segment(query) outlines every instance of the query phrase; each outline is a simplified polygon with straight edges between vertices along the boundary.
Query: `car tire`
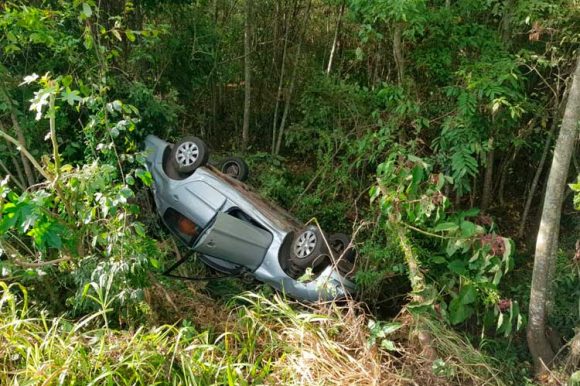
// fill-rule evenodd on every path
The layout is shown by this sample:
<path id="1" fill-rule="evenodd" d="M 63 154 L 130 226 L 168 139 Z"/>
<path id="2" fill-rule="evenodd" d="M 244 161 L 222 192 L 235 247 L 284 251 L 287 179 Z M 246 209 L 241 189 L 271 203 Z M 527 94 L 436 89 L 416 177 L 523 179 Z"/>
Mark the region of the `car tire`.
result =
<path id="1" fill-rule="evenodd" d="M 197 137 L 193 136 L 188 136 L 181 139 L 173 145 L 169 158 L 171 164 L 178 173 L 187 175 L 194 172 L 197 168 L 206 164 L 209 158 L 209 151 L 204 141 Z"/>
<path id="2" fill-rule="evenodd" d="M 221 172 L 231 177 L 240 181 L 246 181 L 249 175 L 249 168 L 246 162 L 242 158 L 238 157 L 228 157 L 221 162 L 219 168 Z"/>
<path id="3" fill-rule="evenodd" d="M 329 244 L 332 249 L 336 259 L 342 256 L 344 260 L 354 264 L 356 259 L 356 251 L 352 246 L 345 250 L 349 245 L 351 243 L 351 239 L 347 235 L 343 233 L 335 233 L 330 236 L 328 240 Z"/>
<path id="4" fill-rule="evenodd" d="M 301 270 L 308 268 L 316 269 L 321 264 L 326 261 L 329 254 L 329 252 L 325 244 L 322 233 L 315 227 L 308 227 L 298 234 L 292 243 L 291 254 L 291 261 L 293 266 Z"/>

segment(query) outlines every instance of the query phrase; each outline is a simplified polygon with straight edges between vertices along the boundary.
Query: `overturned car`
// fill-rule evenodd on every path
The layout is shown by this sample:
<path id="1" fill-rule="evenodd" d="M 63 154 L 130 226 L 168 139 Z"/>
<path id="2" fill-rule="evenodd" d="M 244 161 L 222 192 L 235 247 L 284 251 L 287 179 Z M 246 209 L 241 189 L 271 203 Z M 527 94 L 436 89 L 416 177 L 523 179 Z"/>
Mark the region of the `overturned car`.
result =
<path id="1" fill-rule="evenodd" d="M 241 181 L 247 177 L 248 167 L 241 158 L 229 158 L 222 162 L 219 169 L 208 164 L 209 152 L 204 142 L 196 137 L 188 136 L 172 144 L 150 134 L 145 140 L 148 168 L 153 178 L 153 192 L 158 212 L 167 228 L 199 256 L 204 263 L 221 272 L 233 275 L 245 274 L 270 285 L 297 299 L 309 301 L 326 300 L 343 297 L 354 289 L 352 277 L 356 255 L 347 236 L 339 233 L 327 236 L 317 227 L 302 224 L 282 209 L 262 198 Z"/>

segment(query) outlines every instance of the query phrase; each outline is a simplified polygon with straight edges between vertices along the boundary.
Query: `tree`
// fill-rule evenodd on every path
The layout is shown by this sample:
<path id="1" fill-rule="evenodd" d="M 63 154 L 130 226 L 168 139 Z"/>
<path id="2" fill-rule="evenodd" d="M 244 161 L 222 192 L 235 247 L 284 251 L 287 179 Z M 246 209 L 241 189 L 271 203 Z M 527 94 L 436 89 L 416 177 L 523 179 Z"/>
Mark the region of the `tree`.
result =
<path id="1" fill-rule="evenodd" d="M 580 55 L 577 59 L 575 71 L 572 76 L 570 90 L 560 131 L 555 148 L 548 180 L 539 230 L 537 237 L 529 309 L 529 322 L 527 332 L 528 345 L 534 361 L 534 367 L 537 374 L 545 371 L 553 360 L 555 353 L 550 344 L 546 334 L 546 321 L 551 301 L 552 276 L 555 269 L 562 203 L 571 159 L 578 132 L 578 122 L 580 118 Z"/>
<path id="2" fill-rule="evenodd" d="M 252 0 L 246 0 L 245 13 L 244 42 L 244 55 L 245 77 L 245 86 L 244 109 L 242 135 L 242 150 L 246 151 L 249 140 L 249 121 L 250 117 L 251 95 L 251 60 L 250 53 L 251 49 L 250 45 L 251 41 L 251 20 L 250 20 L 252 12 Z"/>

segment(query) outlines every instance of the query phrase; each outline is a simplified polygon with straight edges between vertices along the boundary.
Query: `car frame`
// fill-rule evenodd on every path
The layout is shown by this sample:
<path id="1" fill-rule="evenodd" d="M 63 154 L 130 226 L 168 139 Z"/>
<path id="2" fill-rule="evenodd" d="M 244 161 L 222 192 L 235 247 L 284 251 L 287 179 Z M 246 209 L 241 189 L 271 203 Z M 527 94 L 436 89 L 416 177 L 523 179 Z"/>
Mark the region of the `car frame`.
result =
<path id="1" fill-rule="evenodd" d="M 337 299 L 355 291 L 354 284 L 350 278 L 354 268 L 354 258 L 346 259 L 344 249 L 350 247 L 350 241 L 342 235 L 327 237 L 315 226 L 305 226 L 284 210 L 261 197 L 242 182 L 233 177 L 223 173 L 214 166 L 207 164 L 209 153 L 203 141 L 195 137 L 186 137 L 174 145 L 150 134 L 145 141 L 146 165 L 153 178 L 152 188 L 157 211 L 166 227 L 199 256 L 204 263 L 221 272 L 232 275 L 246 274 L 300 300 L 311 301 Z M 336 247 L 330 244 L 338 242 L 341 246 Z"/>

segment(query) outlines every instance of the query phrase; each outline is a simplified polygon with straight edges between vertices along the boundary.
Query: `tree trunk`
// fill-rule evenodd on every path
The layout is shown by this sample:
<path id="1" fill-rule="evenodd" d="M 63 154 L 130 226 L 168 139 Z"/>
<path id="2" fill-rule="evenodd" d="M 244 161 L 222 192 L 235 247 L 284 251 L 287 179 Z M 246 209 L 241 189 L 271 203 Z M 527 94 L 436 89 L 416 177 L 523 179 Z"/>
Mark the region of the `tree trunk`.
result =
<path id="1" fill-rule="evenodd" d="M 19 189 L 23 192 L 26 190 L 26 187 L 19 178 L 13 175 L 8 168 L 5 163 L 1 160 L 0 161 L 0 168 L 6 175 L 10 177 L 10 178 L 16 186 L 17 185 Z"/>
<path id="2" fill-rule="evenodd" d="M 285 126 L 290 107 L 291 97 L 295 85 L 297 69 L 299 65 L 299 60 L 300 60 L 302 44 L 307 26 L 308 20 L 310 15 L 310 11 L 311 1 L 309 1 L 305 14 L 302 33 L 299 41 L 297 49 L 295 62 L 291 77 L 289 88 L 286 97 L 284 110 L 281 122 L 279 127 L 277 140 L 274 153 L 275 155 L 279 154 L 284 133 Z"/>
<path id="3" fill-rule="evenodd" d="M 276 154 L 277 131 L 278 127 L 278 118 L 279 108 L 282 97 L 283 87 L 285 72 L 285 64 L 286 60 L 288 39 L 289 25 L 288 16 L 285 15 L 284 19 L 285 21 L 285 25 L 284 40 L 281 65 L 280 76 L 276 98 L 273 121 L 272 136 L 272 143 L 271 150 L 272 154 Z"/>
<path id="4" fill-rule="evenodd" d="M 344 13 L 345 5 L 345 1 L 343 1 L 341 5 L 337 19 L 335 32 L 331 49 L 328 63 L 326 71 L 326 74 L 329 75 L 331 71 L 334 57 L 338 43 L 340 30 L 342 19 Z"/>
<path id="5" fill-rule="evenodd" d="M 17 157 L 12 156 L 10 157 L 13 165 L 16 171 L 16 173 L 20 181 L 24 184 L 25 178 L 19 163 L 16 158 Z"/>
<path id="6" fill-rule="evenodd" d="M 505 44 L 509 46 L 511 42 L 511 32 L 513 0 L 507 0 L 504 5 L 503 10 L 503 16 L 499 27 L 502 40 Z"/>
<path id="7" fill-rule="evenodd" d="M 18 140 L 22 146 L 26 147 L 26 142 L 25 138 L 24 133 L 21 127 L 14 111 L 11 112 L 11 117 L 13 124 L 14 130 L 16 134 Z M 35 181 L 35 177 L 31 166 L 27 158 L 21 153 L 21 158 L 24 170 L 27 180 L 29 186 L 34 185 Z"/>
<path id="8" fill-rule="evenodd" d="M 242 150 L 246 151 L 248 146 L 249 140 L 250 107 L 251 101 L 251 58 L 250 56 L 251 48 L 250 44 L 251 40 L 251 24 L 252 0 L 246 0 L 245 15 L 244 49 L 245 79 L 245 86 L 244 109 L 242 135 Z"/>
<path id="9" fill-rule="evenodd" d="M 489 144 L 490 148 L 487 155 L 486 163 L 486 167 L 483 186 L 482 193 L 481 210 L 487 210 L 489 206 L 491 199 L 493 184 L 493 172 L 495 153 L 493 147 L 493 138 L 489 138 Z"/>
<path id="10" fill-rule="evenodd" d="M 537 238 L 531 289 L 529 309 L 529 321 L 527 331 L 528 346 L 534 361 L 534 367 L 537 374 L 545 372 L 552 361 L 555 354 L 546 335 L 546 323 L 550 300 L 551 286 L 550 275 L 555 263 L 558 241 L 561 210 L 568 172 L 576 138 L 578 134 L 578 121 L 580 117 L 580 57 L 578 57 L 574 74 L 572 76 L 571 87 L 559 135 L 555 147 L 545 195 L 540 226 Z"/>
<path id="11" fill-rule="evenodd" d="M 505 206 L 505 201 L 504 199 L 505 195 L 505 184 L 509 174 L 510 174 L 510 169 L 512 164 L 517 157 L 519 150 L 515 149 L 511 156 L 506 160 L 504 162 L 501 168 L 500 173 L 498 184 L 497 199 L 500 206 Z"/>
<path id="12" fill-rule="evenodd" d="M 518 237 L 521 238 L 524 233 L 527 220 L 535 192 L 537 188 L 539 180 L 543 171 L 554 133 L 556 131 L 562 111 L 562 105 L 566 100 L 566 94 L 562 100 L 560 100 L 559 90 L 560 92 L 559 81 L 554 94 L 553 118 L 550 126 L 550 130 L 546 139 L 539 164 L 534 176 L 525 204 L 521 222 L 518 231 Z"/>
<path id="13" fill-rule="evenodd" d="M 402 23 L 396 23 L 394 28 L 393 39 L 393 53 L 397 70 L 398 84 L 402 86 L 404 75 L 404 61 L 402 51 Z"/>
<path id="14" fill-rule="evenodd" d="M 18 119 L 16 115 L 16 110 L 12 100 L 4 87 L 2 87 L 3 98 L 9 107 L 10 111 L 10 115 L 12 122 L 14 131 L 19 142 L 23 148 L 27 146 L 24 133 L 19 123 Z M 35 181 L 35 176 L 29 161 L 21 152 L 21 157 L 22 165 L 24 169 L 28 186 L 34 185 Z M 0 130 L 6 132 L 6 131 L 0 122 Z"/>
<path id="15" fill-rule="evenodd" d="M 545 141 L 543 150 L 539 164 L 534 175 L 530 189 L 526 200 L 522 217 L 518 231 L 518 237 L 520 238 L 523 236 L 527 220 L 531 206 L 538 184 L 541 175 L 544 168 L 545 161 L 546 161 L 552 139 L 553 131 L 552 129 L 548 134 L 548 136 Z M 558 119 L 558 116 L 554 116 L 554 123 L 552 124 L 552 128 L 556 127 Z"/>

